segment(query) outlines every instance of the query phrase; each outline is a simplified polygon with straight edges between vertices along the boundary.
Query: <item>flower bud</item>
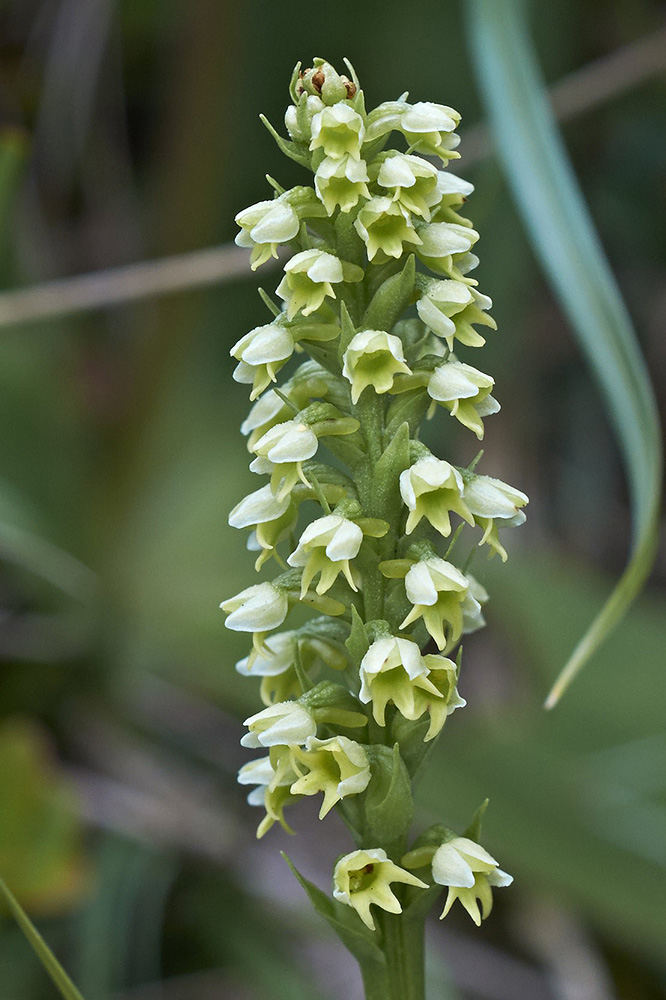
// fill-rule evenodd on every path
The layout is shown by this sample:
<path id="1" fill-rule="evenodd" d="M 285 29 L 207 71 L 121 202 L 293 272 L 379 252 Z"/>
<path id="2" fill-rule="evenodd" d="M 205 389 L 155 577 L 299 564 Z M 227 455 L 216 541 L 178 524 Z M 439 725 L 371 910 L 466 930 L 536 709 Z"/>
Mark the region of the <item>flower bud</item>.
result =
<path id="1" fill-rule="evenodd" d="M 302 94 L 296 106 L 290 105 L 285 114 L 285 125 L 292 141 L 309 143 L 311 138 L 312 119 L 326 106 L 318 95 L 310 95 Z"/>
<path id="2" fill-rule="evenodd" d="M 345 76 L 338 74 L 334 67 L 323 59 L 315 58 L 313 67 L 304 72 L 297 86 L 297 90 L 308 94 L 320 96 L 326 105 L 334 105 L 338 102 L 353 97 L 356 91 L 355 85 Z"/>

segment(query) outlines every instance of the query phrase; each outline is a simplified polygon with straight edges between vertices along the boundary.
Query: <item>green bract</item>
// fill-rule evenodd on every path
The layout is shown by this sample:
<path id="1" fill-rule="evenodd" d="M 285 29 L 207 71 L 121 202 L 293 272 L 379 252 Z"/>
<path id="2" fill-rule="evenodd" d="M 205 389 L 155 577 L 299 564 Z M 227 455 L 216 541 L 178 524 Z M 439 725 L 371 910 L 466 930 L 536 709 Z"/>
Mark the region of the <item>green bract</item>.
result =
<path id="1" fill-rule="evenodd" d="M 285 571 L 223 602 L 229 628 L 254 634 L 253 649 L 236 666 L 241 675 L 259 679 L 264 708 L 248 719 L 243 744 L 265 753 L 241 768 L 240 783 L 256 786 L 249 799 L 266 810 L 257 835 L 284 821 L 284 809 L 305 796 L 323 794 L 320 817 L 337 808 L 357 847 L 335 865 L 333 901 L 301 878 L 309 894 L 368 972 L 381 977 L 394 967 L 395 920 L 410 919 L 410 934 L 421 928 L 428 900 L 434 902 L 438 885 L 449 887 L 445 914 L 457 897 L 477 922 L 491 909 L 491 887 L 508 884 L 509 878 L 474 840 L 437 826 L 408 850 L 413 807 L 411 781 L 451 713 L 466 703 L 458 693 L 461 637 L 485 625 L 482 609 L 489 596 L 467 568 L 478 543 L 507 558 L 497 528 L 522 523 L 527 496 L 499 480 L 475 472 L 474 450 L 486 416 L 498 412 L 493 378 L 451 351 L 476 353 L 485 342 L 475 327 L 495 328 L 489 301 L 470 274 L 478 262 L 472 251 L 479 237 L 460 210 L 473 188 L 446 167 L 456 157 L 458 113 L 443 105 L 399 99 L 367 111 L 355 72 L 343 75 L 320 58 L 305 72 L 296 67 L 290 86 L 292 102 L 285 115 L 286 139 L 268 126 L 283 152 L 310 174 L 311 183 L 284 190 L 240 213 L 238 243 L 251 249 L 251 266 L 256 268 L 288 244 L 290 254 L 276 288 L 281 310 L 262 292 L 273 316 L 237 340 L 235 380 L 251 385 L 252 410 L 241 428 L 253 458 L 250 469 L 268 480 L 233 508 L 228 523 L 251 532 L 249 547 L 258 551 L 257 570 L 273 556 Z M 470 465 L 460 469 L 419 441 L 420 423 L 444 409 L 456 418 Z M 300 605 L 315 615 L 297 628 L 279 632 L 291 608 Z M 289 364 L 289 376 L 279 387 L 276 377 Z M 419 877 L 401 867 L 403 856 Z"/>

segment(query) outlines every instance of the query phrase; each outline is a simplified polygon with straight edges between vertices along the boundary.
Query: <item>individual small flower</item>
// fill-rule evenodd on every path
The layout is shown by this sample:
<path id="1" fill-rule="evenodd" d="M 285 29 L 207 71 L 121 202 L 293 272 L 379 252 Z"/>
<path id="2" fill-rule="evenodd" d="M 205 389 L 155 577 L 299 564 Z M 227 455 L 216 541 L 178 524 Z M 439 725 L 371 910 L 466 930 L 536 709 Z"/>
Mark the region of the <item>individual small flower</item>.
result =
<path id="1" fill-rule="evenodd" d="M 351 155 L 341 159 L 325 158 L 316 170 L 314 180 L 316 191 L 328 214 L 332 215 L 337 206 L 344 213 L 351 211 L 361 198 L 370 199 L 370 194 L 367 184 L 369 177 L 365 160 L 355 160 Z"/>
<path id="2" fill-rule="evenodd" d="M 377 393 L 386 393 L 392 388 L 395 376 L 399 373 L 411 374 L 404 357 L 402 342 L 400 338 L 382 331 L 366 330 L 355 334 L 344 353 L 343 375 L 352 384 L 352 403 L 356 403 L 366 387 L 372 386 Z"/>
<path id="3" fill-rule="evenodd" d="M 284 268 L 285 274 L 276 291 L 278 296 L 287 303 L 287 317 L 290 321 L 300 310 L 305 317 L 316 311 L 324 302 L 326 297 L 337 298 L 332 285 L 342 282 L 359 282 L 365 277 L 362 268 L 341 260 L 332 254 L 321 250 L 311 249 L 298 253 L 288 261 Z"/>
<path id="4" fill-rule="evenodd" d="M 440 650 L 449 649 L 457 642 L 463 631 L 463 604 L 469 589 L 469 583 L 466 577 L 452 564 L 438 557 L 434 557 L 417 561 L 408 571 L 405 580 L 406 595 L 414 607 L 399 627 L 403 629 L 422 617 L 426 628 Z"/>
<path id="5" fill-rule="evenodd" d="M 427 889 L 427 884 L 391 861 L 383 849 L 377 849 L 357 850 L 341 858 L 336 865 L 333 877 L 333 894 L 335 899 L 352 907 L 356 910 L 364 924 L 371 930 L 376 929 L 370 910 L 371 905 L 375 905 L 391 913 L 402 913 L 401 905 L 391 888 L 391 883 L 396 882 Z"/>
<path id="6" fill-rule="evenodd" d="M 402 498 L 409 510 L 405 533 L 411 534 L 424 516 L 443 537 L 448 537 L 451 532 L 449 511 L 453 511 L 470 524 L 474 525 L 474 520 L 463 497 L 463 481 L 459 472 L 447 462 L 431 456 L 425 456 L 400 474 L 400 490 Z"/>
<path id="7" fill-rule="evenodd" d="M 352 574 L 350 563 L 358 554 L 363 538 L 362 529 L 354 522 L 336 514 L 330 514 L 311 522 L 304 530 L 296 549 L 286 560 L 292 567 L 303 567 L 301 586 L 301 597 L 305 596 L 314 577 L 320 572 L 320 579 L 315 590 L 319 594 L 325 594 L 342 572 L 354 592 L 358 589 Z"/>
<path id="8" fill-rule="evenodd" d="M 360 160 L 360 151 L 365 135 L 365 128 L 362 117 L 346 103 L 342 102 L 330 107 L 326 107 L 312 117 L 310 150 L 323 149 L 326 156 L 337 159 L 350 155 L 355 160 Z"/>
<path id="9" fill-rule="evenodd" d="M 238 382 L 253 385 L 250 400 L 256 399 L 271 382 L 277 382 L 276 374 L 293 354 L 294 348 L 294 341 L 290 332 L 278 323 L 270 323 L 253 329 L 243 336 L 230 350 L 230 355 L 240 361 L 233 374 L 233 378 Z"/>
<path id="10" fill-rule="evenodd" d="M 428 702 L 420 698 L 417 704 L 415 690 L 419 689 L 431 698 L 439 699 L 440 693 L 428 678 L 429 669 L 427 659 L 422 656 L 418 645 L 410 640 L 391 636 L 385 636 L 373 642 L 363 658 L 360 665 L 361 687 L 358 699 L 365 704 L 372 702 L 373 716 L 379 725 L 385 725 L 385 714 L 387 703 L 392 702 L 404 718 L 414 721 L 426 711 Z"/>
<path id="11" fill-rule="evenodd" d="M 428 155 L 438 155 L 444 162 L 458 155 L 454 151 L 461 141 L 454 131 L 460 121 L 460 114 L 450 107 L 428 102 L 419 102 L 411 106 L 407 105 L 398 126 L 414 151 Z"/>
<path id="12" fill-rule="evenodd" d="M 345 797 L 363 792 L 370 781 L 370 764 L 366 752 L 360 744 L 343 736 L 339 735 L 325 740 L 309 737 L 303 749 L 296 747 L 292 748 L 292 765 L 298 777 L 291 786 L 291 793 L 297 795 L 313 795 L 323 791 L 324 796 L 319 815 L 322 820 L 336 803 Z"/>
<path id="13" fill-rule="evenodd" d="M 406 211 L 420 216 L 426 220 L 430 220 L 430 209 L 441 201 L 437 186 L 438 170 L 422 157 L 406 154 L 396 151 L 389 151 L 382 159 L 378 169 L 377 180 L 378 185 L 389 190 L 394 201 L 400 204 Z"/>
<path id="14" fill-rule="evenodd" d="M 293 630 L 274 634 L 265 640 L 262 650 L 258 653 L 253 649 L 252 653 L 236 663 L 236 671 L 244 677 L 261 677 L 260 696 L 265 706 L 290 700 L 301 695 L 302 691 L 295 668 L 296 648 L 298 633 Z"/>
<path id="15" fill-rule="evenodd" d="M 477 926 L 489 915 L 492 907 L 492 896 L 491 887 L 501 887 L 511 885 L 513 877 L 500 869 L 497 861 L 482 847 L 466 837 L 455 837 L 440 846 L 435 853 L 432 862 L 432 873 L 434 881 L 449 888 L 446 903 L 440 919 L 446 916 L 456 899 L 460 901 Z"/>
<path id="16" fill-rule="evenodd" d="M 290 497 L 286 496 L 279 500 L 268 485 L 248 495 L 233 508 L 228 519 L 230 526 L 238 528 L 253 527 L 257 548 L 261 552 L 254 567 L 258 570 L 273 553 L 278 542 L 288 535 L 295 524 L 298 512 L 297 505 L 293 504 Z"/>
<path id="17" fill-rule="evenodd" d="M 465 257 L 477 241 L 479 237 L 477 232 L 471 228 L 461 225 L 445 222 L 436 222 L 424 226 L 419 230 L 420 244 L 417 250 L 417 254 L 424 264 L 437 273 L 458 280 L 462 276 L 460 269 L 456 266 L 460 259 Z"/>
<path id="18" fill-rule="evenodd" d="M 453 341 L 456 335 L 456 326 L 453 318 L 474 301 L 473 291 L 470 286 L 463 282 L 450 279 L 440 279 L 430 278 L 425 281 L 422 295 L 417 302 L 416 306 L 419 317 L 432 332 L 446 340 L 451 351 L 453 347 Z"/>
<path id="19" fill-rule="evenodd" d="M 263 807 L 266 811 L 266 815 L 257 829 L 257 838 L 260 839 L 277 821 L 289 833 L 294 833 L 284 818 L 284 808 L 301 797 L 292 795 L 290 788 L 297 775 L 289 767 L 282 766 L 275 772 L 270 756 L 251 761 L 241 767 L 237 779 L 239 784 L 259 786 L 250 792 L 247 800 L 250 805 Z"/>
<path id="20" fill-rule="evenodd" d="M 290 104 L 285 113 L 285 126 L 291 139 L 300 142 L 309 142 L 311 137 L 311 123 L 315 115 L 326 106 L 317 94 L 306 96 L 305 103 L 299 102 L 299 107 Z"/>
<path id="21" fill-rule="evenodd" d="M 271 257 L 277 258 L 277 247 L 295 238 L 299 231 L 300 225 L 297 211 L 282 197 L 271 200 L 261 201 L 240 212 L 234 219 L 241 229 L 234 242 L 239 246 L 252 249 L 251 260 L 251 267 L 254 271 Z"/>
<path id="22" fill-rule="evenodd" d="M 496 331 L 497 327 L 496 321 L 486 312 L 492 307 L 492 299 L 472 288 L 473 301 L 455 316 L 455 337 L 463 346 L 482 347 L 486 341 L 473 327 L 480 324 Z M 452 350 L 453 338 L 446 337 L 447 341 Z"/>
<path id="23" fill-rule="evenodd" d="M 474 432 L 479 440 L 483 440 L 484 432 L 483 417 L 499 412 L 500 405 L 490 394 L 495 382 L 491 377 L 464 363 L 450 360 L 433 371 L 428 384 L 428 393 L 433 400 L 440 403 L 461 423 Z"/>
<path id="24" fill-rule="evenodd" d="M 255 401 L 247 417 L 241 425 L 241 434 L 249 436 L 248 448 L 251 452 L 257 440 L 276 424 L 287 421 L 294 412 L 277 393 L 271 389 Z M 282 387 L 282 394 L 299 410 L 305 407 L 313 397 L 325 397 L 330 390 L 332 376 L 313 361 L 308 361 L 301 364 L 290 379 Z"/>
<path id="25" fill-rule="evenodd" d="M 252 472 L 271 474 L 271 488 L 279 500 L 285 499 L 299 478 L 308 486 L 310 486 L 302 471 L 302 463 L 316 454 L 318 447 L 318 438 L 309 426 L 298 420 L 290 420 L 273 426 L 254 444 L 253 451 L 257 456 L 250 466 Z"/>
<path id="26" fill-rule="evenodd" d="M 320 95 L 325 105 L 335 105 L 339 102 L 353 97 L 356 92 L 356 85 L 344 75 L 338 73 L 331 64 L 320 58 L 315 58 L 313 67 L 304 71 L 296 83 L 294 96 L 295 100 L 304 92 L 311 95 Z"/>
<path id="27" fill-rule="evenodd" d="M 286 701 L 268 707 L 245 720 L 244 724 L 249 730 L 240 741 L 242 746 L 252 748 L 299 745 L 304 745 L 309 737 L 316 735 L 316 724 L 310 712 L 296 701 Z"/>
<path id="28" fill-rule="evenodd" d="M 421 239 L 414 228 L 408 215 L 404 213 L 399 204 L 387 196 L 371 198 L 361 209 L 354 224 L 357 232 L 366 245 L 368 258 L 372 261 L 379 253 L 398 259 L 402 255 L 404 244 L 421 244 Z"/>
<path id="29" fill-rule="evenodd" d="M 430 717 L 430 724 L 423 741 L 428 742 L 436 737 L 442 729 L 448 717 L 457 709 L 466 705 L 466 701 L 459 694 L 456 687 L 457 677 L 457 668 L 455 663 L 447 657 L 435 654 L 427 654 L 424 658 L 428 667 L 428 680 L 437 690 L 439 697 L 433 697 L 431 693 L 418 686 L 414 687 L 415 708 L 419 719 L 426 711 Z"/>
<path id="30" fill-rule="evenodd" d="M 247 588 L 235 596 L 221 603 L 220 608 L 227 613 L 226 627 L 234 631 L 253 632 L 255 645 L 259 650 L 267 633 L 283 624 L 288 612 L 288 599 L 285 593 L 270 583 L 262 583 Z"/>
<path id="31" fill-rule="evenodd" d="M 474 185 L 448 170 L 438 170 L 437 186 L 440 207 L 444 210 L 448 208 L 454 209 L 463 205 L 466 200 L 474 191 Z M 439 217 L 439 208 L 435 214 Z M 435 221 L 440 221 L 438 217 Z"/>
<path id="32" fill-rule="evenodd" d="M 470 475 L 466 480 L 464 490 L 464 499 L 477 525 L 483 529 L 484 533 L 479 545 L 487 544 L 500 555 L 503 562 L 507 559 L 506 551 L 499 541 L 497 530 L 499 526 L 518 526 L 526 521 L 525 515 L 521 508 L 529 502 L 529 498 L 522 492 L 493 477 Z"/>

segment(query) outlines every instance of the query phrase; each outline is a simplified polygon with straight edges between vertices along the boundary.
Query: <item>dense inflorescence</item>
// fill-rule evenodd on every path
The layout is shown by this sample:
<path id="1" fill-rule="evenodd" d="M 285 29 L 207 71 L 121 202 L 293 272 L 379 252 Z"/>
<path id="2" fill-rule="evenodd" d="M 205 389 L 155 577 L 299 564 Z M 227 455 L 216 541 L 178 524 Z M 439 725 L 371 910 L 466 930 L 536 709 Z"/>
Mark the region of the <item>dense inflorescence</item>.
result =
<path id="1" fill-rule="evenodd" d="M 228 628 L 253 634 L 252 649 L 236 667 L 243 675 L 260 678 L 263 709 L 248 719 L 243 745 L 265 752 L 242 767 L 238 781 L 254 786 L 249 801 L 265 810 L 257 835 L 261 836 L 276 822 L 289 829 L 285 812 L 303 796 L 322 795 L 320 819 L 335 806 L 350 830 L 357 847 L 335 864 L 332 908 L 352 907 L 369 932 L 375 929 L 373 912 L 400 913 L 426 892 L 434 900 L 441 885 L 449 888 L 443 916 L 457 897 L 477 923 L 491 910 L 491 888 L 512 881 L 478 843 L 478 820 L 461 836 L 438 824 L 409 844 L 413 778 L 452 711 L 466 704 L 457 691 L 461 636 L 482 627 L 486 591 L 467 568 L 478 544 L 507 559 L 497 530 L 522 523 L 527 496 L 507 484 L 476 472 L 476 459 L 463 469 L 432 453 L 419 437 L 423 422 L 443 409 L 479 440 L 484 435 L 484 418 L 498 411 L 491 377 L 457 356 L 472 356 L 486 343 L 478 328 L 496 328 L 487 311 L 492 304 L 469 275 L 478 262 L 473 250 L 479 236 L 460 211 L 473 187 L 446 168 L 457 155 L 459 113 L 438 103 L 408 103 L 406 94 L 367 113 L 356 75 L 342 76 L 321 59 L 310 70 L 293 72 L 285 140 L 266 122 L 283 153 L 314 174 L 313 184 L 284 189 L 269 177 L 275 196 L 238 213 L 238 244 L 250 249 L 253 270 L 289 248 L 275 300 L 262 293 L 271 318 L 242 337 L 230 352 L 238 362 L 233 378 L 251 386 L 252 409 L 242 428 L 254 457 L 250 469 L 269 480 L 233 508 L 229 523 L 251 531 L 248 547 L 257 553 L 256 569 L 274 558 L 283 572 L 223 602 Z M 304 626 L 277 632 L 298 604 L 314 611 Z M 280 387 L 276 377 L 296 355 L 298 363 Z"/>

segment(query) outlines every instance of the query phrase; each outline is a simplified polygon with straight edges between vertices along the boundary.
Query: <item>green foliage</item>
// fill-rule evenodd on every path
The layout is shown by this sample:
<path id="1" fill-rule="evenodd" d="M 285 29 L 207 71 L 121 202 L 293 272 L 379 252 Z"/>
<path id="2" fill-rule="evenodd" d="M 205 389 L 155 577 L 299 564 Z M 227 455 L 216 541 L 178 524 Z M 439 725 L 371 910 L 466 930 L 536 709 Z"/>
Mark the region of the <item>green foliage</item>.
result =
<path id="1" fill-rule="evenodd" d="M 1 877 L 0 878 L 0 898 L 15 919 L 46 971 L 54 983 L 64 1000 L 85 1000 L 67 974 Z"/>
<path id="2" fill-rule="evenodd" d="M 630 562 L 612 593 L 575 648 L 548 697 L 548 708 L 556 703 L 570 682 L 623 616 L 647 578 L 655 558 L 661 490 L 662 462 L 661 436 L 654 394 L 626 307 L 608 265 L 552 115 L 525 20 L 525 3 L 519 0 L 498 4 L 490 0 L 473 0 L 469 5 L 472 43 L 476 67 L 507 178 L 536 251 L 579 340 L 604 395 L 607 408 L 622 449 L 630 483 L 634 516 L 634 538 Z"/>
<path id="3" fill-rule="evenodd" d="M 45 733 L 37 724 L 25 718 L 10 718 L 0 722 L 0 804 L 0 871 L 10 881 L 16 895 L 31 912 L 42 915 L 59 912 L 77 902 L 87 887 L 87 872 L 82 852 L 81 838 L 82 832 L 77 803 L 69 784 L 56 765 Z"/>

